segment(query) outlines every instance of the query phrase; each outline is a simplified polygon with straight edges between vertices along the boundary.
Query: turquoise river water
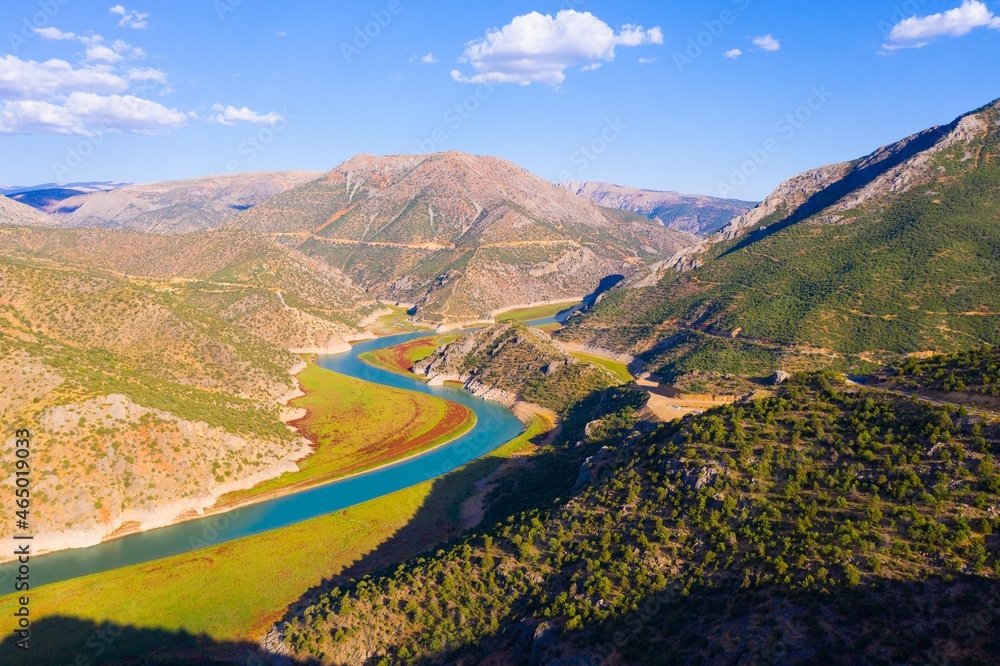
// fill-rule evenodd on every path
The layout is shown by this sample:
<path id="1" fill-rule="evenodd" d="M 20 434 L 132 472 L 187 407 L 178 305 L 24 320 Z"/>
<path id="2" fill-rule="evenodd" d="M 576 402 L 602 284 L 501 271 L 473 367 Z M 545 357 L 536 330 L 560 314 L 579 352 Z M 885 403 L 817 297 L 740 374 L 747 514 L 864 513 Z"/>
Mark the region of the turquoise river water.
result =
<path id="1" fill-rule="evenodd" d="M 282 527 L 329 513 L 394 492 L 444 474 L 499 447 L 519 434 L 524 427 L 508 410 L 498 403 L 479 399 L 460 389 L 448 387 L 429 387 L 417 380 L 369 366 L 356 357 L 362 353 L 399 344 L 431 333 L 410 333 L 357 343 L 349 353 L 317 357 L 317 363 L 323 368 L 378 384 L 432 394 L 467 406 L 476 412 L 477 421 L 473 429 L 458 439 L 432 450 L 366 473 L 232 511 L 127 536 L 90 547 L 60 551 L 31 558 L 31 588 L 47 584 L 154 560 Z M 0 566 L 0 582 L 12 579 L 17 564 L 11 561 Z M 554 317 L 529 323 L 539 325 L 558 320 Z"/>

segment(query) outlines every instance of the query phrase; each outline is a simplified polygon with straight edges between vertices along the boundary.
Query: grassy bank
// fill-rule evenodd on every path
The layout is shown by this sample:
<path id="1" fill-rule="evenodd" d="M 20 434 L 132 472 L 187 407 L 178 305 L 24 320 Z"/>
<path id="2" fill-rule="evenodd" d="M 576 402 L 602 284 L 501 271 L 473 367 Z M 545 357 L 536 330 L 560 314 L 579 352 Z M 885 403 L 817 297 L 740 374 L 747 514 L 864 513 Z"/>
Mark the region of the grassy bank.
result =
<path id="1" fill-rule="evenodd" d="M 447 334 L 417 339 L 388 348 L 370 351 L 359 355 L 359 359 L 375 367 L 422 381 L 427 379 L 411 373 L 411 368 L 419 361 L 431 355 L 437 347 L 454 341 L 458 336 L 457 334 Z"/>
<path id="2" fill-rule="evenodd" d="M 635 380 L 629 371 L 627 364 L 591 354 L 586 353 L 572 352 L 571 355 L 581 360 L 604 368 L 610 371 L 614 374 L 624 383 Z"/>
<path id="3" fill-rule="evenodd" d="M 9 641 L 0 648 L 11 660 L 4 663 L 56 664 L 71 663 L 82 653 L 93 664 L 150 654 L 163 648 L 179 649 L 193 641 L 206 648 L 258 637 L 311 587 L 338 575 L 357 577 L 417 554 L 460 533 L 459 511 L 461 502 L 475 492 L 475 481 L 492 473 L 511 454 L 534 447 L 532 440 L 546 431 L 549 422 L 535 416 L 520 436 L 501 448 L 446 475 L 327 516 L 169 558 L 42 587 L 31 591 L 32 651 L 22 660 Z M 130 641 L 92 642 L 98 648 L 87 646 L 97 627 L 105 622 L 129 627 Z M 0 629 L 6 637 L 14 628 L 15 595 L 0 597 Z"/>
<path id="4" fill-rule="evenodd" d="M 305 396 L 292 400 L 290 406 L 307 409 L 307 416 L 292 423 L 316 446 L 315 452 L 298 463 L 299 470 L 265 482 L 253 488 L 228 494 L 221 498 L 214 509 L 223 509 L 248 501 L 255 501 L 325 483 L 396 461 L 435 447 L 468 432 L 475 424 L 475 413 L 465 406 L 430 395 L 377 385 L 322 369 L 310 361 L 309 366 L 297 376 Z"/>
<path id="5" fill-rule="evenodd" d="M 514 320 L 523 322 L 555 316 L 576 306 L 580 301 L 537 306 L 512 310 L 497 316 L 496 321 Z"/>

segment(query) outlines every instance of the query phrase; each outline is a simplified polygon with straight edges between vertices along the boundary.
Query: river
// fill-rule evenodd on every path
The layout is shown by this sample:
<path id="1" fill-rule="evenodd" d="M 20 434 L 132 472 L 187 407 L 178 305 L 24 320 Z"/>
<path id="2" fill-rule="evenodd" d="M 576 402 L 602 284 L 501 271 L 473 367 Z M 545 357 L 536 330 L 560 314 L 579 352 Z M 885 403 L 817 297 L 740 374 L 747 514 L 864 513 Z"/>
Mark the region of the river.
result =
<path id="1" fill-rule="evenodd" d="M 317 357 L 317 365 L 332 371 L 378 384 L 427 393 L 468 406 L 476 413 L 477 421 L 473 429 L 458 439 L 432 450 L 362 474 L 249 506 L 224 514 L 217 514 L 112 540 L 87 548 L 64 550 L 31 558 L 32 587 L 61 581 L 184 553 L 198 548 L 276 529 L 329 513 L 394 492 L 444 474 L 497 448 L 514 438 L 522 431 L 524 425 L 499 403 L 479 399 L 460 389 L 446 386 L 430 387 L 415 379 L 369 366 L 357 358 L 362 353 L 395 345 L 434 333 L 410 333 L 357 343 L 349 353 Z M 0 580 L 14 577 L 17 562 L 0 565 Z"/>

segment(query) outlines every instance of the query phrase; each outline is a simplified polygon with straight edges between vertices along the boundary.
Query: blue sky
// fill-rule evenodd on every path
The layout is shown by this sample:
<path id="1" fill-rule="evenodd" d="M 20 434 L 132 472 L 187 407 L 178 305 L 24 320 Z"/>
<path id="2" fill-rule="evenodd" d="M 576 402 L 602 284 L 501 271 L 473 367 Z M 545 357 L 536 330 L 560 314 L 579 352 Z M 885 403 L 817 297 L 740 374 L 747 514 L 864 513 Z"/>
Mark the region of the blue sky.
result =
<path id="1" fill-rule="evenodd" d="M 553 2 L 451 3 L 409 1 L 265 3 L 261 0 L 178 0 L 170 3 L 135 0 L 123 5 L 85 0 L 6 0 L 0 19 L 0 185 L 62 181 L 117 180 L 141 182 L 266 169 L 330 169 L 357 153 L 388 154 L 457 150 L 506 158 L 549 180 L 599 180 L 650 188 L 752 199 L 764 198 L 782 179 L 820 165 L 849 159 L 1000 98 L 1000 2 L 969 0 L 905 0 L 820 3 L 713 0 L 698 3 L 580 0 Z"/>

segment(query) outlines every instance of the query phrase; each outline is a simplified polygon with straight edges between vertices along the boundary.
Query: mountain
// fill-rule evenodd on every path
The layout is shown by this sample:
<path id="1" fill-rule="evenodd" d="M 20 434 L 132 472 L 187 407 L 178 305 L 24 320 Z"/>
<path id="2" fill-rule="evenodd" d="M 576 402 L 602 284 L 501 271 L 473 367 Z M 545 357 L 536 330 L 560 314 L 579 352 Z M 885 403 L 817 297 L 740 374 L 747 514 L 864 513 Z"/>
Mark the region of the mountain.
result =
<path id="1" fill-rule="evenodd" d="M 626 276 L 699 240 L 632 213 L 603 209 L 502 159 L 453 152 L 421 156 L 355 156 L 321 178 L 279 195 L 226 221 L 225 226 L 276 235 L 285 243 L 341 268 L 373 298 L 413 305 L 419 319 L 432 323 L 482 319 L 499 309 L 513 305 L 577 297 L 592 293 L 610 275 Z"/>
<path id="2" fill-rule="evenodd" d="M 21 261 L 36 262 L 138 282 L 178 296 L 183 301 L 285 349 L 322 351 L 344 349 L 345 339 L 362 335 L 357 323 L 367 312 L 364 294 L 340 270 L 316 258 L 306 257 L 266 236 L 238 230 L 211 230 L 189 234 L 169 235 L 97 228 L 63 229 L 20 228 L 0 236 L 0 255 Z"/>
<path id="3" fill-rule="evenodd" d="M 87 182 L 56 182 L 41 184 L 30 186 L 0 186 L 0 195 L 9 196 L 16 194 L 40 190 L 59 189 L 71 189 L 86 193 L 111 190 L 131 184 L 119 181 L 89 181 Z"/>
<path id="4" fill-rule="evenodd" d="M 590 313 L 573 321 L 558 337 L 647 355 L 656 368 L 680 359 L 667 359 L 680 333 L 699 335 L 691 354 L 709 345 L 743 346 L 742 358 L 779 358 L 790 348 L 809 351 L 817 362 L 840 355 L 872 360 L 923 351 L 954 351 L 1000 342 L 1000 287 L 997 276 L 1000 263 L 1000 124 L 1000 100 L 944 125 L 920 132 L 854 161 L 818 168 L 788 180 L 756 207 L 698 245 L 686 249 L 606 297 Z"/>
<path id="5" fill-rule="evenodd" d="M 201 510 L 226 490 L 281 474 L 306 453 L 303 442 L 284 426 L 276 399 L 294 388 L 290 372 L 301 360 L 239 325 L 207 312 L 186 297 L 145 282 L 62 266 L 28 257 L 0 257 L 0 373 L 6 385 L 0 396 L 0 423 L 31 423 L 33 448 L 44 462 L 34 497 L 39 509 L 34 525 L 39 549 L 90 545 L 126 524 L 164 525 L 188 510 Z M 21 228 L 0 235 L 59 233 Z M 8 522 L 1 535 L 9 538 L 13 525 Z"/>
<path id="6" fill-rule="evenodd" d="M 633 212 L 660 221 L 667 227 L 700 235 L 706 235 L 716 232 L 728 223 L 731 219 L 742 215 L 754 207 L 756 203 L 730 199 L 722 199 L 699 195 L 685 195 L 680 193 L 649 190 L 598 182 L 566 182 L 558 185 L 601 206 Z"/>
<path id="7" fill-rule="evenodd" d="M 7 195 L 52 215 L 65 227 L 97 226 L 130 229 L 160 233 L 185 233 L 212 227 L 231 215 L 256 205 L 276 195 L 319 177 L 321 172 L 299 171 L 283 171 L 213 176 L 140 185 L 129 185 L 108 190 L 85 191 L 73 186 L 43 188 Z"/>
<path id="8" fill-rule="evenodd" d="M 999 592 L 996 529 L 998 427 L 961 418 L 950 408 L 852 388 L 818 373 L 794 377 L 778 396 L 715 409 L 662 425 L 636 421 L 634 409 L 607 391 L 587 407 L 590 423 L 565 421 L 561 433 L 526 457 L 525 469 L 491 476 L 481 522 L 450 542 L 366 576 L 332 575 L 330 584 L 305 594 L 271 633 L 282 655 L 297 663 L 534 664 L 879 664 L 996 663 L 999 650 L 990 602 Z"/>
<path id="9" fill-rule="evenodd" d="M 57 226 L 58 222 L 50 216 L 31 207 L 9 198 L 0 196 L 0 225 L 29 226 L 39 226 L 48 227 Z"/>
<path id="10" fill-rule="evenodd" d="M 511 406 L 520 399 L 560 412 L 567 411 L 579 401 L 614 384 L 616 378 L 606 369 L 580 361 L 563 350 L 544 333 L 518 322 L 508 320 L 480 330 L 464 334 L 454 341 L 441 347 L 414 365 L 413 374 L 426 376 L 431 384 L 441 384 L 448 380 L 461 382 L 470 392 Z"/>

